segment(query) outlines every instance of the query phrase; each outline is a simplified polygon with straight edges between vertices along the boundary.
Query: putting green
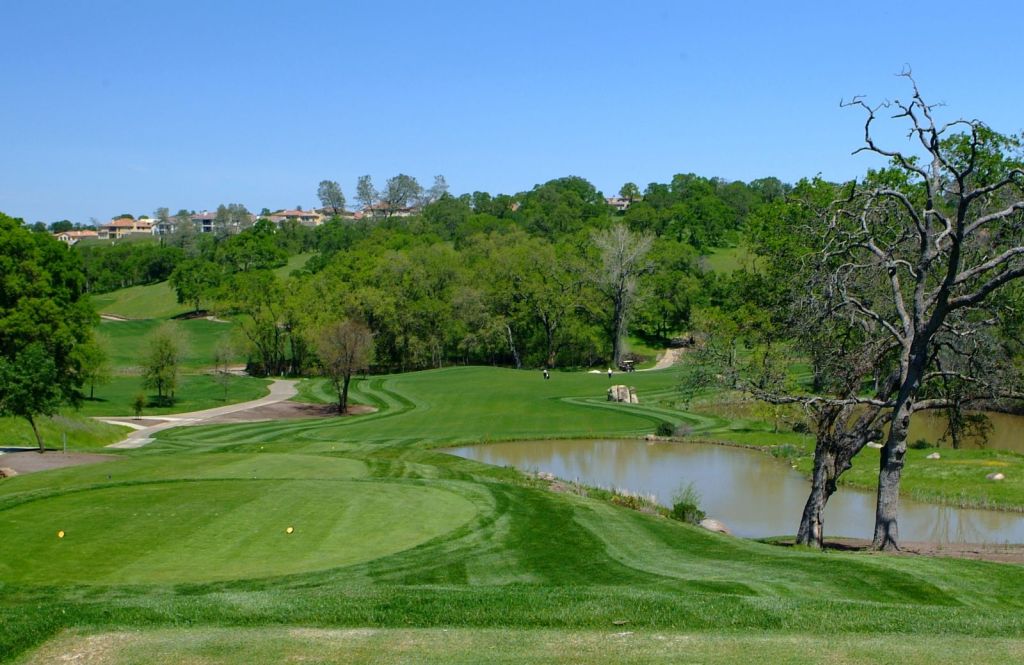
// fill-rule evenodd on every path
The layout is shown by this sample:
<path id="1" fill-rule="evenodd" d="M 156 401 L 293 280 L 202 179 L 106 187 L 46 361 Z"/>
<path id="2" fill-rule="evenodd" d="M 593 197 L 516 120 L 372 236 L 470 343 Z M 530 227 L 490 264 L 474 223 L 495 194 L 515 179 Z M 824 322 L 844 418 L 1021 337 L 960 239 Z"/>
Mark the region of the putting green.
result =
<path id="1" fill-rule="evenodd" d="M 410 548 L 467 523 L 477 512 L 471 501 L 444 489 L 394 482 L 271 480 L 215 481 L 159 482 L 74 492 L 21 504 L 0 513 L 0 580 L 33 584 L 199 582 L 291 574 L 361 563 Z"/>

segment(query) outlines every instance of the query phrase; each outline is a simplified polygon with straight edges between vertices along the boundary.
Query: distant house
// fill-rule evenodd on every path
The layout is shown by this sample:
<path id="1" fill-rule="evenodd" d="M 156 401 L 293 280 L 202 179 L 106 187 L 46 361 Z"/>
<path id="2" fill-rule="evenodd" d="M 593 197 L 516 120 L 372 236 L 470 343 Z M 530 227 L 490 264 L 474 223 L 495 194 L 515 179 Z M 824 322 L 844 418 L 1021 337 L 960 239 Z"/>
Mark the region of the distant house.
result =
<path id="1" fill-rule="evenodd" d="M 266 217 L 275 224 L 280 224 L 286 221 L 293 220 L 307 226 L 318 226 L 323 223 L 324 217 L 321 213 L 315 210 L 304 211 L 300 210 L 281 210 Z"/>
<path id="2" fill-rule="evenodd" d="M 85 239 L 94 239 L 98 237 L 97 231 L 87 230 L 71 230 L 53 234 L 57 240 L 65 243 L 70 246 L 74 245 L 79 241 Z"/>
<path id="3" fill-rule="evenodd" d="M 154 224 L 152 220 L 146 219 L 135 220 L 130 218 L 115 219 L 106 224 L 99 226 L 97 236 L 100 239 L 117 239 L 132 235 L 154 235 Z"/>
<path id="4" fill-rule="evenodd" d="M 169 218 L 165 220 L 158 220 L 154 226 L 154 235 L 165 235 L 173 233 L 176 227 L 176 220 L 173 218 Z"/>
<path id="5" fill-rule="evenodd" d="M 629 207 L 631 203 L 631 200 L 627 198 L 615 197 L 606 197 L 606 203 L 618 212 L 625 212 Z"/>
<path id="6" fill-rule="evenodd" d="M 202 233 L 212 233 L 214 229 L 214 220 L 217 213 L 204 211 L 204 212 L 192 215 L 191 219 L 197 230 Z"/>

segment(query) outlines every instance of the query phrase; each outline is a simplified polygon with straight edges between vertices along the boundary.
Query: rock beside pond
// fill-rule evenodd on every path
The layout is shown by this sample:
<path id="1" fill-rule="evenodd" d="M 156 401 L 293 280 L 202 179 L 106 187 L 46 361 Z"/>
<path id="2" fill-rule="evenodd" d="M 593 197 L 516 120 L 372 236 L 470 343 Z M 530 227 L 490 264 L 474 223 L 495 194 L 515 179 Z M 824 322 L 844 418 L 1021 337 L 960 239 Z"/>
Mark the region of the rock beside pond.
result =
<path id="1" fill-rule="evenodd" d="M 607 390 L 608 401 L 624 403 L 639 403 L 635 388 L 623 385 L 613 385 Z"/>
<path id="2" fill-rule="evenodd" d="M 1000 481 L 1005 479 L 1005 474 L 998 472 L 987 474 L 986 478 L 990 480 L 996 481 Z"/>
<path id="3" fill-rule="evenodd" d="M 935 460 L 940 459 L 941 457 L 940 453 L 936 452 L 934 452 L 926 456 L 926 459 Z"/>
<path id="4" fill-rule="evenodd" d="M 17 471 L 11 468 L 5 467 L 0 467 L 0 478 L 12 477 L 18 475 Z"/>
<path id="5" fill-rule="evenodd" d="M 725 524 L 713 518 L 706 518 L 700 521 L 699 526 L 707 530 L 718 533 L 722 533 L 727 535 L 731 535 L 731 532 Z"/>

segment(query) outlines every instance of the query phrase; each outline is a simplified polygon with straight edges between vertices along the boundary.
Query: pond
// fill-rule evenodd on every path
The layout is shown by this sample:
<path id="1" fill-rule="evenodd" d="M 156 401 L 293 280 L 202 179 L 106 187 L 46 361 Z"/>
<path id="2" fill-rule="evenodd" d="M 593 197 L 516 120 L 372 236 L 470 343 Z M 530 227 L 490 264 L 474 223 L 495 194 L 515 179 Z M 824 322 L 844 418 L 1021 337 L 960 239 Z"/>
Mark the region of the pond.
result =
<path id="1" fill-rule="evenodd" d="M 985 442 L 985 448 L 1024 453 L 1024 416 L 994 412 L 985 412 L 992 428 Z M 913 414 L 907 441 L 913 442 L 919 439 L 924 439 L 934 444 L 945 434 L 947 423 L 944 414 L 934 411 L 924 411 Z M 964 448 L 978 448 L 980 443 L 977 438 L 968 437 L 964 443 Z M 942 447 L 950 447 L 950 442 L 942 442 Z"/>
<path id="2" fill-rule="evenodd" d="M 558 477 L 600 487 L 623 489 L 650 496 L 663 505 L 671 505 L 673 492 L 691 482 L 700 494 L 702 506 L 709 516 L 724 522 L 736 535 L 751 538 L 795 534 L 810 485 L 800 473 L 761 451 L 712 444 L 649 442 L 634 440 L 559 440 L 555 441 L 527 441 L 452 448 L 444 452 L 490 464 L 552 473 Z M 1024 543 L 1024 514 L 956 508 L 902 500 L 900 515 L 900 534 L 903 541 L 991 543 Z M 874 521 L 875 493 L 842 487 L 830 500 L 825 513 L 826 536 L 871 537 Z"/>

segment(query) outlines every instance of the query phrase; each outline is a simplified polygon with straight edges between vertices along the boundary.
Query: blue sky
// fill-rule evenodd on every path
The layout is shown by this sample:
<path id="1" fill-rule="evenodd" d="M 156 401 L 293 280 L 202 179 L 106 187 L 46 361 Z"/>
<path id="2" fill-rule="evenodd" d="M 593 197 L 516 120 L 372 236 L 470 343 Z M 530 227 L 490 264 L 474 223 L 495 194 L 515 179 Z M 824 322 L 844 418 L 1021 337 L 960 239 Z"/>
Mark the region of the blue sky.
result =
<path id="1" fill-rule="evenodd" d="M 839 106 L 840 100 L 861 93 L 876 101 L 908 94 L 905 82 L 893 75 L 909 63 L 926 98 L 947 103 L 946 114 L 980 118 L 1004 133 L 1024 129 L 1024 91 L 1017 44 L 1024 4 L 1015 2 L 800 2 L 724 3 L 676 1 L 567 2 L 212 2 L 65 2 L 0 0 L 0 211 L 32 221 L 108 219 L 118 213 L 148 214 L 160 206 L 201 210 L 236 201 L 253 209 L 316 205 L 317 182 L 336 179 L 351 200 L 357 176 L 371 173 L 378 185 L 400 171 L 427 183 L 444 173 L 454 193 L 481 191 L 515 193 L 557 176 L 582 175 L 610 196 L 625 182 L 667 182 L 675 172 L 745 180 L 772 175 L 791 181 L 820 173 L 829 179 L 855 178 L 875 163 L 849 153 L 859 145 L 863 115 Z"/>

